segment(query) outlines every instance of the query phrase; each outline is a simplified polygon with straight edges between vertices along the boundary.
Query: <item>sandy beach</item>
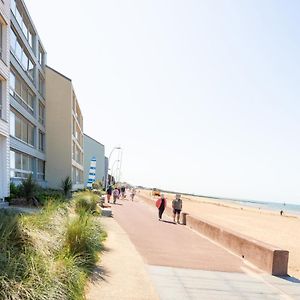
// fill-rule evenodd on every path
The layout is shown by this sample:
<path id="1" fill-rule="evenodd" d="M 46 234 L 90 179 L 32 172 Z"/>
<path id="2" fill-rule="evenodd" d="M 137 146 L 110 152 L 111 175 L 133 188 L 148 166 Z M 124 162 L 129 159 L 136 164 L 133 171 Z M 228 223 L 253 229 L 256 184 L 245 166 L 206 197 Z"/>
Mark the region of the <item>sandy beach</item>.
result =
<path id="1" fill-rule="evenodd" d="M 289 275 L 300 279 L 300 217 L 291 215 L 280 216 L 279 212 L 268 211 L 256 208 L 238 205 L 234 203 L 226 203 L 219 200 L 213 200 L 209 198 L 182 195 L 183 205 L 183 211 L 206 220 L 259 240 L 277 246 L 290 252 L 289 261 Z M 171 206 L 171 202 L 174 198 L 174 194 L 165 193 L 168 201 L 168 206 Z M 140 190 L 141 194 L 149 197 L 151 192 L 148 190 Z"/>

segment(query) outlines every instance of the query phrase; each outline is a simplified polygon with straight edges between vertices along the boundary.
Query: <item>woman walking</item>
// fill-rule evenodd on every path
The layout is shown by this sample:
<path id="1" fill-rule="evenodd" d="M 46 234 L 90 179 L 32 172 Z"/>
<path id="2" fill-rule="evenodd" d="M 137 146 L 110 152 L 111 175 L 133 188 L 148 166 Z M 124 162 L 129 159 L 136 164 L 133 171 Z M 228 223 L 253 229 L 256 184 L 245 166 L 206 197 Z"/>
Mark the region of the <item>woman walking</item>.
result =
<path id="1" fill-rule="evenodd" d="M 165 194 L 161 194 L 161 197 L 156 201 L 156 205 L 158 209 L 159 222 L 160 221 L 162 220 L 162 216 L 166 206 L 166 199 L 164 195 Z"/>
<path id="2" fill-rule="evenodd" d="M 113 202 L 115 205 L 118 198 L 119 200 L 119 197 L 120 193 L 118 188 L 116 186 L 115 189 L 113 191 Z"/>
<path id="3" fill-rule="evenodd" d="M 107 189 L 107 197 L 108 203 L 110 203 L 110 199 L 112 194 L 112 187 L 110 184 Z"/>

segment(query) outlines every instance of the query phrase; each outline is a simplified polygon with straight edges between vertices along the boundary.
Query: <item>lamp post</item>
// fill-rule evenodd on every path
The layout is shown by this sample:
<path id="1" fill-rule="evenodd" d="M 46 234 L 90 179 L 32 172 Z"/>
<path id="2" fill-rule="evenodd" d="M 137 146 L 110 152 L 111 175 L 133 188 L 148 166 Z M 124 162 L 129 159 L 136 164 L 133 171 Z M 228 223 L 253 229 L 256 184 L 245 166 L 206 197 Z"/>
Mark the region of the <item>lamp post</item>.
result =
<path id="1" fill-rule="evenodd" d="M 119 169 L 118 172 L 119 170 L 118 175 L 118 180 L 120 183 L 121 179 L 121 174 L 122 162 L 123 154 L 123 150 L 122 148 L 120 155 Z"/>
<path id="2" fill-rule="evenodd" d="M 114 177 L 116 183 L 117 182 L 116 179 L 117 181 L 116 176 L 114 176 L 114 168 L 115 164 L 119 162 L 119 160 L 115 160 L 111 168 L 111 176 Z"/>
<path id="3" fill-rule="evenodd" d="M 115 149 L 116 150 L 120 150 L 121 148 L 119 145 L 118 147 L 114 147 L 111 151 L 108 159 L 108 172 L 109 170 L 109 165 L 111 157 Z M 105 190 L 107 190 L 108 182 L 109 175 L 107 171 L 107 173 L 105 185 Z"/>

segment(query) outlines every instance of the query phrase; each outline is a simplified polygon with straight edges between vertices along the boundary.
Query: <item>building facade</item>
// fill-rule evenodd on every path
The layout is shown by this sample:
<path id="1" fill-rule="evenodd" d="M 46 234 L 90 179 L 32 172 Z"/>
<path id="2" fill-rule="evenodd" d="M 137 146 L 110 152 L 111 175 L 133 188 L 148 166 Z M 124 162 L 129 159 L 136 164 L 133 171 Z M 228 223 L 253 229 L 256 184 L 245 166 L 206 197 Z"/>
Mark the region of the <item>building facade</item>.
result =
<path id="1" fill-rule="evenodd" d="M 47 66 L 46 69 L 46 97 L 47 101 L 46 120 L 47 135 L 46 146 L 47 157 L 46 178 L 49 188 L 60 188 L 62 180 L 69 176 L 72 180 L 74 190 L 80 189 L 84 188 L 84 176 L 83 123 L 83 119 L 77 98 L 71 80 L 55 70 Z"/>
<path id="2" fill-rule="evenodd" d="M 11 0 L 10 23 L 10 68 L 9 83 L 10 105 L 10 177 L 12 181 L 17 183 L 32 174 L 34 179 L 42 186 L 46 186 L 45 175 L 46 153 L 45 143 L 46 139 L 45 114 L 46 109 L 45 92 L 45 73 L 46 53 L 23 0 Z"/>
<path id="3" fill-rule="evenodd" d="M 9 40 L 10 16 L 10 0 L 0 1 L 0 203 L 3 199 L 9 195 L 9 109 L 9 63 L 10 59 Z"/>
<path id="4" fill-rule="evenodd" d="M 91 159 L 94 158 L 96 159 L 96 181 L 101 181 L 104 185 L 105 179 L 105 148 L 103 144 L 102 144 L 85 134 L 84 135 L 84 181 L 85 187 L 87 184 L 89 175 L 90 165 Z"/>

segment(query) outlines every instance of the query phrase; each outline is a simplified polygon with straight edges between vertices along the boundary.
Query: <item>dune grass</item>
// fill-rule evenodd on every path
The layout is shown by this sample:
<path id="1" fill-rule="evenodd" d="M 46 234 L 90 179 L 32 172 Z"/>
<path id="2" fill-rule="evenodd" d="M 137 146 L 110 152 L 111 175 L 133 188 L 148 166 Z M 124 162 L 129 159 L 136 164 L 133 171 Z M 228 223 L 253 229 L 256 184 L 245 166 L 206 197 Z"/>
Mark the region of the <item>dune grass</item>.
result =
<path id="1" fill-rule="evenodd" d="M 88 191 L 83 192 L 78 193 L 74 196 L 75 210 L 76 212 L 80 214 L 81 212 L 96 213 L 97 213 L 97 201 L 99 200 L 99 196 L 98 196 L 92 192 Z"/>
<path id="2" fill-rule="evenodd" d="M 74 213 L 74 203 L 59 203 L 51 200 L 40 212 L 33 214 L 21 214 L 12 210 L 0 210 L 0 299 L 7 300 L 41 300 L 45 299 L 50 300 L 79 300 L 84 299 L 84 288 L 89 275 L 91 274 L 98 259 L 99 252 L 102 248 L 102 244 L 105 234 L 99 224 L 99 220 L 91 214 L 90 210 L 84 211 L 80 209 L 80 214 Z"/>

